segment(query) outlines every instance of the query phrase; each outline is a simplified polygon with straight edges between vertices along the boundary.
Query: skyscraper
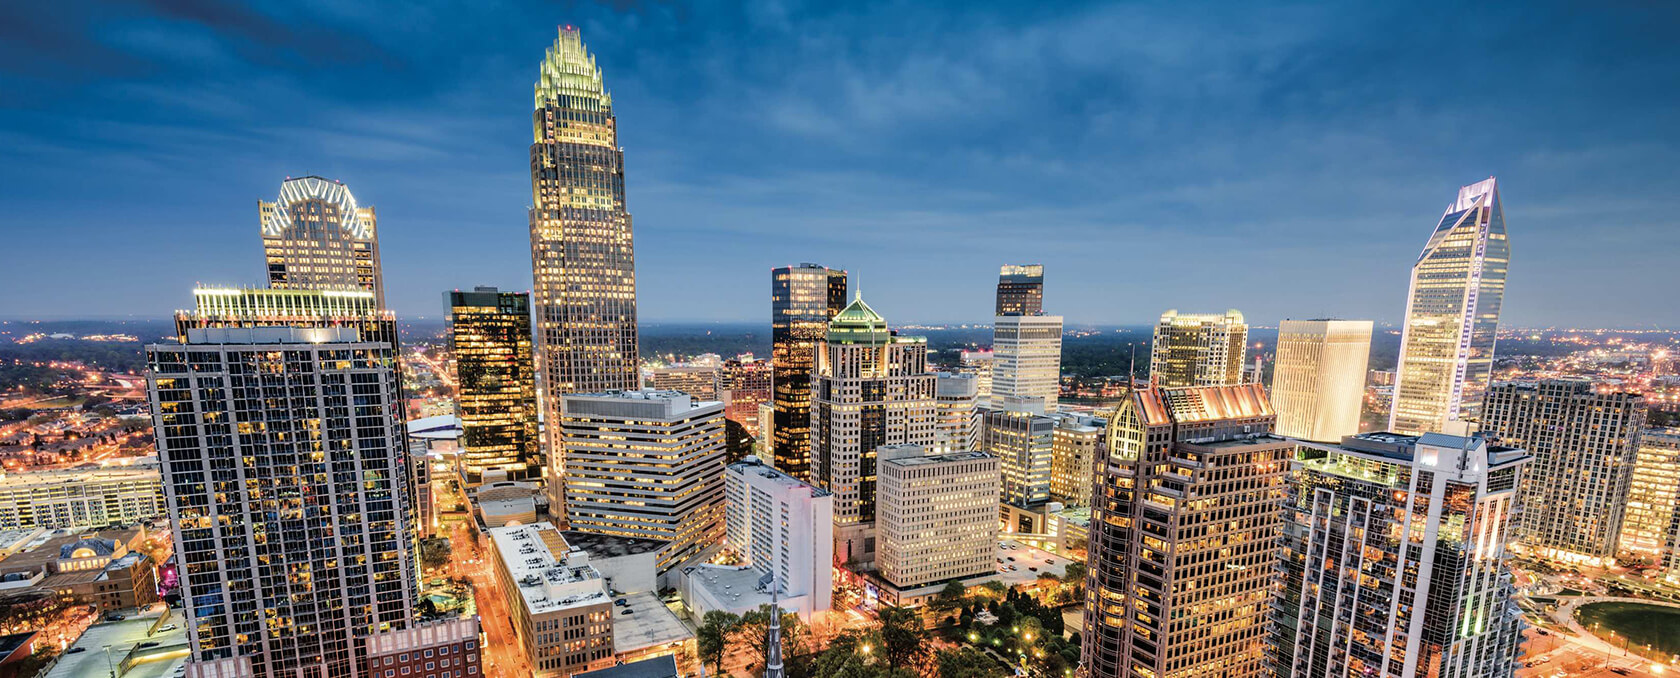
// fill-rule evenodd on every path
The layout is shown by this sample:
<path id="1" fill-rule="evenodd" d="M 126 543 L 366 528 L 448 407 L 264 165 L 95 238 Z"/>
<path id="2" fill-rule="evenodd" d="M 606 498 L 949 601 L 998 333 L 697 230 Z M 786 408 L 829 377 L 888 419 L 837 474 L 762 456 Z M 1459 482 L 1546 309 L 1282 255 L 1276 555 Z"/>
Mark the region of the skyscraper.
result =
<path id="1" fill-rule="evenodd" d="M 834 493 L 835 557 L 842 561 L 872 562 L 875 550 L 874 526 L 876 510 L 877 448 L 887 445 L 908 444 L 931 446 L 936 439 L 936 375 L 928 370 L 926 338 L 899 336 L 889 330 L 886 320 L 858 298 L 834 317 L 826 336 L 817 343 L 810 415 L 812 483 Z"/>
<path id="2" fill-rule="evenodd" d="M 1628 495 L 1636 462 L 1639 432 L 1644 426 L 1646 414 L 1643 397 L 1636 393 L 1596 389 L 1592 382 L 1581 378 L 1530 383 L 1499 383 L 1487 391 L 1483 431 L 1500 443 L 1527 449 L 1533 456 L 1520 488 L 1523 513 L 1518 537 L 1523 551 L 1534 556 L 1577 564 L 1606 565 L 1614 561 L 1623 527 Z"/>
<path id="3" fill-rule="evenodd" d="M 564 395 L 639 388 L 636 297 L 631 218 L 625 207 L 623 155 L 617 141 L 616 118 L 601 73 L 575 27 L 565 25 L 545 55 L 534 90 L 533 141 L 530 151 L 532 197 L 529 218 L 534 285 L 537 361 L 543 380 L 544 408 L 549 434 L 551 506 L 561 507 L 565 456 L 559 443 L 560 403 Z"/>
<path id="4" fill-rule="evenodd" d="M 880 448 L 880 573 L 901 592 L 934 583 L 995 573 L 994 559 L 998 545 L 999 461 L 983 452 L 970 451 L 932 456 L 920 445 L 893 445 Z"/>
<path id="5" fill-rule="evenodd" d="M 639 390 L 565 396 L 563 416 L 558 425 L 568 455 L 567 516 L 572 531 L 669 541 L 656 562 L 662 585 L 673 585 L 667 574 L 674 568 L 704 556 L 721 543 L 724 535 L 724 433 L 722 402 L 699 402 L 685 394 L 672 391 Z"/>
<path id="6" fill-rule="evenodd" d="M 1093 487 L 1106 420 L 1092 416 L 1068 412 L 1064 412 L 1053 416 L 1056 422 L 1052 437 L 1052 453 L 1050 483 L 1050 499 L 1067 505 L 1089 507 L 1093 505 Z"/>
<path id="7" fill-rule="evenodd" d="M 802 480 L 811 480 L 811 427 L 810 420 L 812 372 L 817 342 L 827 334 L 829 321 L 846 305 L 847 278 L 844 270 L 830 269 L 813 263 L 803 263 L 798 266 L 778 268 L 771 270 L 774 422 L 773 431 L 773 462 L 776 468 Z"/>
<path id="8" fill-rule="evenodd" d="M 493 287 L 479 287 L 470 292 L 454 291 L 445 294 L 450 319 L 449 338 L 456 380 L 456 396 L 463 433 L 461 443 L 460 472 L 468 488 L 487 482 L 486 476 L 503 480 L 539 480 L 546 466 L 539 437 L 535 368 L 533 362 L 529 293 L 502 292 Z"/>
<path id="9" fill-rule="evenodd" d="M 980 449 L 995 457 L 1002 474 L 1002 500 L 1019 507 L 1031 507 L 1041 505 L 1050 499 L 1054 418 L 1018 407 L 984 410 Z"/>
<path id="10" fill-rule="evenodd" d="M 1269 435 L 1276 418 L 1261 386 L 1249 385 L 1166 389 L 1152 387 L 1129 392 L 1109 421 L 1107 458 L 1099 462 L 1101 478 L 1091 518 L 1082 660 L 1091 677 L 1132 678 L 1195 676 L 1254 678 L 1268 675 L 1265 648 L 1286 465 L 1295 443 Z"/>
<path id="11" fill-rule="evenodd" d="M 1271 395 L 1278 417 L 1278 434 L 1320 442 L 1335 442 L 1359 432 L 1372 329 L 1372 321 L 1332 320 L 1285 320 L 1280 323 Z"/>
<path id="12" fill-rule="evenodd" d="M 1623 552 L 1650 562 L 1664 563 L 1674 556 L 1676 548 L 1680 546 L 1680 428 L 1651 428 L 1641 431 L 1635 467 L 1628 496 L 1620 547 Z"/>
<path id="13" fill-rule="evenodd" d="M 209 288 L 194 289 L 195 311 L 177 311 L 175 318 L 177 334 L 182 342 L 192 328 L 218 328 L 290 327 L 311 328 L 343 327 L 355 330 L 362 340 L 383 342 L 390 346 L 395 355 L 399 350 L 395 314 L 381 308 L 373 291 L 354 290 Z"/>
<path id="14" fill-rule="evenodd" d="M 1420 438 L 1378 432 L 1348 438 L 1338 445 L 1303 443 L 1293 457 L 1285 512 L 1283 586 L 1277 599 L 1273 647 L 1276 676 L 1374 676 L 1510 678 L 1516 669 L 1523 622 L 1514 601 L 1507 547 L 1512 540 L 1519 474 L 1529 458 L 1522 450 L 1490 445 L 1483 439 L 1429 433 Z"/>
<path id="15" fill-rule="evenodd" d="M 1043 294 L 1043 266 L 1038 264 L 1028 265 L 1005 265 L 1001 267 L 996 297 L 996 316 L 1027 315 L 1041 315 Z"/>
<path id="16" fill-rule="evenodd" d="M 937 428 L 933 452 L 938 454 L 976 450 L 979 442 L 980 422 L 977 409 L 977 379 L 972 375 L 941 372 L 936 376 Z"/>
<path id="17" fill-rule="evenodd" d="M 1242 383 L 1248 329 L 1242 313 L 1232 308 L 1223 314 L 1181 314 L 1175 309 L 1163 313 L 1154 331 L 1150 359 L 1150 380 L 1161 388 L 1175 388 L 1199 386 L 1228 386 Z"/>
<path id="18" fill-rule="evenodd" d="M 377 308 L 385 308 L 375 213 L 373 207 L 360 207 L 344 183 L 315 176 L 285 179 L 276 202 L 259 201 L 259 214 L 270 288 L 276 289 L 361 290 L 372 292 Z"/>
<path id="19" fill-rule="evenodd" d="M 756 439 L 761 439 L 767 431 L 761 429 L 758 413 L 759 406 L 770 402 L 772 387 L 772 370 L 769 361 L 754 360 L 749 353 L 725 360 L 718 380 L 718 397 L 726 404 L 725 417 L 739 424 Z"/>
<path id="20" fill-rule="evenodd" d="M 256 675 L 275 678 L 369 677 L 356 654 L 368 636 L 413 625 L 417 594 L 405 441 L 399 418 L 400 387 L 388 343 L 362 340 L 350 328 L 192 328 L 181 345 L 148 346 L 148 385 L 167 500 L 173 524 L 194 661 L 237 660 L 247 656 Z"/>
<path id="21" fill-rule="evenodd" d="M 1475 418 L 1489 383 L 1497 329 L 1510 256 L 1503 213 L 1495 179 L 1490 179 L 1461 188 L 1430 236 L 1412 271 L 1388 430 L 1408 434 L 1442 431 L 1446 421 Z"/>

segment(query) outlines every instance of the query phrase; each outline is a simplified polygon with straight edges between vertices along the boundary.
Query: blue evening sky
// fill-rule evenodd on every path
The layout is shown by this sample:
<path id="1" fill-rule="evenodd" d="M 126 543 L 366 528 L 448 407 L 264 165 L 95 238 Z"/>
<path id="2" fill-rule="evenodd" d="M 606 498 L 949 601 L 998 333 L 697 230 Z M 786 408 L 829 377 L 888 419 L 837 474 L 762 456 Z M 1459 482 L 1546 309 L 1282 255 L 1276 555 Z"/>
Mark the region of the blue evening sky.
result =
<path id="1" fill-rule="evenodd" d="M 379 212 L 388 299 L 402 316 L 438 316 L 441 290 L 478 284 L 530 288 L 527 221 L 531 83 L 559 23 L 580 25 L 616 99 L 635 233 L 643 320 L 768 320 L 768 269 L 807 260 L 851 269 L 870 302 L 894 322 L 986 321 L 998 264 L 1039 261 L 1047 266 L 1046 308 L 1079 323 L 1148 323 L 1163 310 L 1243 310 L 1254 323 L 1329 315 L 1397 322 L 1403 311 L 1407 269 L 1458 186 L 1498 174 L 1514 251 L 1504 324 L 1642 327 L 1680 325 L 1680 228 L 1680 5 L 1658 1 L 1491 3 L 870 3 L 361 3 L 313 0 L 242 5 L 208 0 L 108 2 L 0 2 L 0 317 L 160 317 L 189 303 L 192 285 L 261 283 L 257 200 L 272 200 L 284 176 L 314 173 L 339 179 Z"/>

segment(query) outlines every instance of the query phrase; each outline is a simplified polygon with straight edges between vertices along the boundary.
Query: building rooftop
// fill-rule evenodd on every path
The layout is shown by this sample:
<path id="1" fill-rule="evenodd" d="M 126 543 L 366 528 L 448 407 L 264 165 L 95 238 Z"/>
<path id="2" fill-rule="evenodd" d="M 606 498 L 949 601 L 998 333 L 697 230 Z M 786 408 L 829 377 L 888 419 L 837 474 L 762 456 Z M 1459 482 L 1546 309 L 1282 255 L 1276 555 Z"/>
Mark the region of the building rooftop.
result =
<path id="1" fill-rule="evenodd" d="M 733 609 L 756 608 L 771 604 L 771 594 L 763 583 L 767 576 L 765 572 L 749 566 L 733 566 L 703 564 L 684 569 L 691 585 L 697 584 L 708 591 L 717 599 Z M 782 596 L 782 602 L 786 602 L 787 596 Z M 777 588 L 785 589 L 785 583 Z"/>
<path id="2" fill-rule="evenodd" d="M 727 466 L 730 472 L 742 474 L 749 474 L 766 479 L 778 486 L 785 489 L 809 489 L 813 497 L 829 496 L 830 492 L 802 481 L 765 464 L 759 459 L 755 457 L 750 457 L 743 461 Z"/>
<path id="3" fill-rule="evenodd" d="M 128 465 L 93 468 L 39 470 L 8 473 L 0 473 L 0 490 L 24 487 L 64 484 L 81 484 L 97 482 L 144 481 L 151 480 L 162 481 L 159 467 L 143 465 Z"/>
<path id="4" fill-rule="evenodd" d="M 570 608 L 603 603 L 610 600 L 600 573 L 588 563 L 587 553 L 569 543 L 558 529 L 547 521 L 533 524 L 492 528 L 488 530 L 497 554 L 518 588 L 526 607 L 533 616 Z"/>
<path id="5" fill-rule="evenodd" d="M 610 558 L 656 552 L 668 546 L 669 542 L 654 539 L 589 533 L 577 531 L 563 531 L 563 538 L 575 548 L 587 552 L 591 557 Z"/>
<path id="6" fill-rule="evenodd" d="M 648 417 L 671 419 L 685 415 L 691 411 L 715 407 L 721 411 L 724 404 L 720 401 L 699 401 L 688 394 L 674 390 L 641 389 L 637 390 L 616 390 L 599 393 L 581 393 L 564 395 L 566 414 L 625 418 Z"/>
<path id="7" fill-rule="evenodd" d="M 692 638 L 693 634 L 653 592 L 641 592 L 625 596 L 626 605 L 613 607 L 613 642 L 615 654 L 623 654 L 675 643 Z M 626 615 L 627 610 L 634 611 Z"/>
<path id="8" fill-rule="evenodd" d="M 421 418 L 411 420 L 406 423 L 407 434 L 413 437 L 427 439 L 454 440 L 460 438 L 463 431 L 460 419 L 454 415 L 439 415 Z"/>
<path id="9" fill-rule="evenodd" d="M 360 343 L 362 338 L 357 330 L 347 327 L 304 328 L 284 326 L 266 327 L 190 328 L 187 332 L 186 345 L 217 344 L 260 345 L 343 343 Z M 157 346 L 159 350 L 179 350 L 170 346 Z"/>
<path id="10" fill-rule="evenodd" d="M 904 466 L 920 466 L 968 460 L 994 458 L 991 454 L 979 451 L 968 451 L 944 454 L 916 456 L 884 457 L 880 459 L 880 463 L 885 464 L 889 463 Z"/>
<path id="11" fill-rule="evenodd" d="M 672 654 L 652 658 L 597 670 L 574 674 L 574 678 L 680 678 L 675 658 Z"/>

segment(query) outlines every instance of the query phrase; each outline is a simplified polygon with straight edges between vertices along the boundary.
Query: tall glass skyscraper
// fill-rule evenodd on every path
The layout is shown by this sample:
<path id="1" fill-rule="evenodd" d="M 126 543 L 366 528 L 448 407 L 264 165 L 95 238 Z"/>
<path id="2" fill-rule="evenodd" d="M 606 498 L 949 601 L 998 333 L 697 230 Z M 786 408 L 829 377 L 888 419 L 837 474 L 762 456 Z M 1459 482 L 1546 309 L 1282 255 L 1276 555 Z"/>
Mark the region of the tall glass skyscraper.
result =
<path id="1" fill-rule="evenodd" d="M 1390 431 L 1411 435 L 1443 431 L 1446 421 L 1476 419 L 1489 381 L 1510 253 L 1496 179 L 1491 178 L 1462 188 L 1434 230 L 1412 270 L 1389 427 Z"/>
<path id="2" fill-rule="evenodd" d="M 1039 264 L 1005 265 L 1001 267 L 996 297 L 995 315 L 1000 316 L 1023 315 L 1042 315 L 1043 285 L 1043 266 Z"/>
<path id="3" fill-rule="evenodd" d="M 637 389 L 639 385 L 636 300 L 631 218 L 625 207 L 623 155 L 617 143 L 616 120 L 602 74 L 574 26 L 564 26 L 542 62 L 534 96 L 533 141 L 530 152 L 532 199 L 529 217 L 534 282 L 536 338 L 549 434 L 551 499 L 558 510 L 564 463 L 558 440 L 561 399 L 565 394 Z"/>
<path id="4" fill-rule="evenodd" d="M 275 202 L 259 201 L 259 212 L 269 284 L 274 289 L 365 290 L 373 293 L 377 307 L 385 308 L 375 214 L 373 207 L 360 207 L 354 196 L 343 183 L 315 176 L 285 179 Z"/>
<path id="5" fill-rule="evenodd" d="M 503 292 L 493 287 L 479 287 L 470 292 L 457 290 L 446 293 L 450 324 L 448 336 L 454 361 L 457 396 L 463 432 L 460 471 L 468 487 L 475 487 L 495 477 L 505 480 L 533 480 L 541 478 L 544 465 L 539 437 L 535 372 L 533 367 L 529 293 Z"/>
<path id="6" fill-rule="evenodd" d="M 800 480 L 810 481 L 810 417 L 812 372 L 817 341 L 827 335 L 829 322 L 846 305 L 847 271 L 808 263 L 772 269 L 772 396 L 774 407 L 772 431 L 768 432 L 773 441 L 773 463 L 776 468 Z"/>

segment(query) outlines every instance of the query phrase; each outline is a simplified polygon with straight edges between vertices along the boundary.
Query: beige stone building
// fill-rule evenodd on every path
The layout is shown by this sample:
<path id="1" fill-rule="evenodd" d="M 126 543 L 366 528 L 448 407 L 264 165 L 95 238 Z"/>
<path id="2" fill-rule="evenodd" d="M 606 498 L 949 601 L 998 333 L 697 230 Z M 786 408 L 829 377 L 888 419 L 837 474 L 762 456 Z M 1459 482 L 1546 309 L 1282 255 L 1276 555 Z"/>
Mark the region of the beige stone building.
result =
<path id="1" fill-rule="evenodd" d="M 588 553 L 572 546 L 552 523 L 537 523 L 489 529 L 495 576 L 506 595 L 515 634 L 536 678 L 558 678 L 586 670 L 610 666 L 614 663 L 613 602 L 600 572 L 591 564 Z"/>
<path id="2" fill-rule="evenodd" d="M 880 547 L 877 562 L 881 576 L 899 589 L 909 589 L 946 581 L 985 575 L 994 571 L 998 541 L 999 467 L 997 458 L 981 452 L 930 455 L 919 445 L 899 445 L 880 448 L 880 503 L 877 527 Z"/>
<path id="3" fill-rule="evenodd" d="M 1155 328 L 1151 346 L 1150 377 L 1152 383 L 1164 388 L 1235 385 L 1242 381 L 1248 327 L 1241 312 L 1232 309 L 1222 314 L 1181 314 L 1175 309 L 1163 314 Z"/>
<path id="4" fill-rule="evenodd" d="M 1280 324 L 1271 392 L 1271 397 L 1278 416 L 1278 435 L 1319 442 L 1339 442 L 1343 437 L 1359 433 L 1373 322 L 1364 320 L 1285 320 Z"/>

